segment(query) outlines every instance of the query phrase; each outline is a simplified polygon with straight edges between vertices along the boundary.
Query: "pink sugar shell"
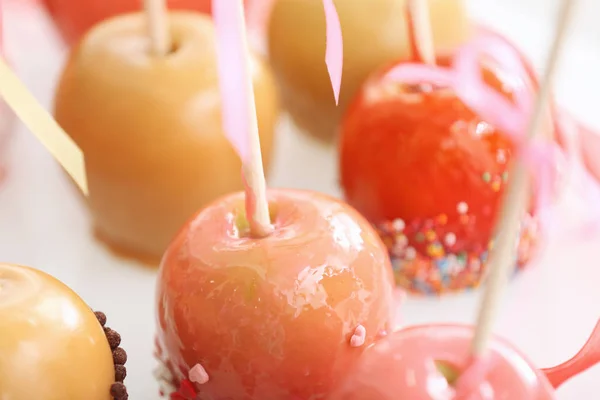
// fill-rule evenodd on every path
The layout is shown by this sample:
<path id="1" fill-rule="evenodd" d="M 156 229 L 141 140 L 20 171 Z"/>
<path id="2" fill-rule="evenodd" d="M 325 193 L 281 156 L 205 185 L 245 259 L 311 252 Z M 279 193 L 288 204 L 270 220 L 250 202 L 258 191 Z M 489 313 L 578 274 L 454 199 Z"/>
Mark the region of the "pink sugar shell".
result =
<path id="1" fill-rule="evenodd" d="M 435 361 L 441 361 L 456 367 L 460 372 L 468 361 L 469 347 L 473 332 L 473 327 L 464 325 L 427 325 L 411 327 L 391 334 L 367 348 L 347 378 L 329 400 L 363 400 L 368 399 L 387 400 L 408 399 L 431 400 L 450 400 L 455 398 L 455 390 L 436 368 Z M 475 390 L 467 400 L 492 400 L 499 399 L 522 400 L 555 400 L 554 390 L 542 372 L 537 369 L 519 352 L 508 343 L 497 338 L 491 343 L 489 356 L 484 363 L 489 372 L 483 371 L 484 380 L 475 384 Z"/>

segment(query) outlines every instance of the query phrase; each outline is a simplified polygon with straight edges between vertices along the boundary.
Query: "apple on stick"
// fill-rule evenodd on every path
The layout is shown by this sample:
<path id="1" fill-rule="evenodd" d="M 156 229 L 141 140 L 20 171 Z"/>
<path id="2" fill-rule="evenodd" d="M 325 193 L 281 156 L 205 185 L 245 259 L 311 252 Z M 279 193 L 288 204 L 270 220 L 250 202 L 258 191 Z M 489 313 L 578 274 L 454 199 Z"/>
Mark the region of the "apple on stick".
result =
<path id="1" fill-rule="evenodd" d="M 214 25 L 209 16 L 191 12 L 166 11 L 162 0 L 145 2 L 145 11 L 116 17 L 105 21 L 93 28 L 73 50 L 60 79 L 55 96 L 54 112 L 57 120 L 85 153 L 90 195 L 87 200 L 97 237 L 117 253 L 157 265 L 170 241 L 184 222 L 201 207 L 226 194 L 244 188 L 239 172 L 243 165 L 225 136 L 221 112 L 222 105 L 218 83 Z M 249 60 L 256 102 L 256 111 L 265 170 L 269 168 L 279 107 L 274 81 L 268 66 L 253 52 Z"/>
<path id="2" fill-rule="evenodd" d="M 393 317 L 393 285 L 389 260 L 382 243 L 368 223 L 352 208 L 340 201 L 314 192 L 282 189 L 266 190 L 260 163 L 256 121 L 248 69 L 248 51 L 243 25 L 241 2 L 214 0 L 213 10 L 217 33 L 224 122 L 228 136 L 244 163 L 243 173 L 247 183 L 246 191 L 231 194 L 214 202 L 197 213 L 176 236 L 166 252 L 159 272 L 157 291 L 157 353 L 164 372 L 160 379 L 174 385 L 173 398 L 192 398 L 198 393 L 209 398 L 245 398 L 251 400 L 277 400 L 325 398 L 365 348 L 390 330 Z"/>

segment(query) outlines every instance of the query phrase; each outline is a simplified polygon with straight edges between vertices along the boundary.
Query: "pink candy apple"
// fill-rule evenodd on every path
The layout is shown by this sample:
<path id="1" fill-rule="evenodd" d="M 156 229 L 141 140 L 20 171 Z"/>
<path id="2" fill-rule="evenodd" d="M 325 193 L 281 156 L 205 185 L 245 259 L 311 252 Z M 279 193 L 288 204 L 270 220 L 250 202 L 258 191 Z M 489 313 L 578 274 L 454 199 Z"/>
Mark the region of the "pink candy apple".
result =
<path id="1" fill-rule="evenodd" d="M 483 379 L 475 382 L 470 391 L 457 395 L 455 388 L 460 373 L 468 364 L 469 347 L 473 334 L 472 326 L 444 324 L 416 326 L 395 332 L 368 348 L 330 400 L 395 400 L 399 399 L 432 400 L 550 400 L 555 398 L 554 388 L 569 378 L 596 363 L 600 360 L 600 324 L 582 351 L 570 361 L 547 371 L 539 370 L 509 343 L 497 338 L 493 339 L 487 357 L 484 361 Z"/>
<path id="2" fill-rule="evenodd" d="M 393 318 L 393 280 L 389 258 L 378 236 L 365 219 L 345 203 L 318 193 L 289 190 L 271 190 L 268 195 L 275 231 L 267 237 L 257 239 L 249 236 L 244 211 L 244 196 L 241 192 L 221 199 L 199 212 L 177 235 L 164 256 L 158 278 L 158 355 L 170 371 L 175 387 L 183 385 L 177 398 L 188 398 L 195 389 L 200 393 L 200 399 L 286 400 L 295 399 L 326 399 L 335 385 L 344 377 L 363 349 L 388 328 Z"/>

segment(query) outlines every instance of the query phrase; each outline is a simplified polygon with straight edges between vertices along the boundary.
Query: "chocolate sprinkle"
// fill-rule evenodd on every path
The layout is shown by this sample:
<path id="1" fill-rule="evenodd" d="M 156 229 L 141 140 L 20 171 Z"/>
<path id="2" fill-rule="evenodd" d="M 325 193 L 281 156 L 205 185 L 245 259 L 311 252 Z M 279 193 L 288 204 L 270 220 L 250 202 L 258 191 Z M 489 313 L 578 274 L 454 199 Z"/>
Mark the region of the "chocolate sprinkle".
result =
<path id="1" fill-rule="evenodd" d="M 119 347 L 113 351 L 113 359 L 116 365 L 117 364 L 121 364 L 121 365 L 125 364 L 127 360 L 127 356 L 126 351 Z"/>
<path id="2" fill-rule="evenodd" d="M 105 326 L 107 319 L 106 315 L 101 312 L 95 312 L 95 315 L 98 321 L 103 328 L 110 347 L 112 351 L 115 373 L 115 383 L 111 384 L 110 393 L 114 400 L 128 400 L 128 393 L 126 387 L 123 382 L 127 374 L 125 364 L 127 360 L 127 355 L 124 349 L 120 348 L 119 346 L 121 342 L 121 337 L 119 333 Z"/>
<path id="3" fill-rule="evenodd" d="M 105 314 L 101 312 L 95 312 L 95 315 L 100 325 L 104 327 L 107 321 L 107 318 Z"/>
<path id="4" fill-rule="evenodd" d="M 105 328 L 105 333 L 110 346 L 111 350 L 113 350 L 117 349 L 121 342 L 121 337 L 119 333 L 109 328 Z"/>
<path id="5" fill-rule="evenodd" d="M 127 375 L 126 367 L 123 365 L 115 365 L 115 381 L 118 382 L 123 382 Z"/>
<path id="6" fill-rule="evenodd" d="M 112 396 L 116 399 L 120 400 L 124 400 L 128 399 L 128 395 L 127 390 L 124 384 L 122 383 L 114 383 L 111 387 L 110 392 Z"/>

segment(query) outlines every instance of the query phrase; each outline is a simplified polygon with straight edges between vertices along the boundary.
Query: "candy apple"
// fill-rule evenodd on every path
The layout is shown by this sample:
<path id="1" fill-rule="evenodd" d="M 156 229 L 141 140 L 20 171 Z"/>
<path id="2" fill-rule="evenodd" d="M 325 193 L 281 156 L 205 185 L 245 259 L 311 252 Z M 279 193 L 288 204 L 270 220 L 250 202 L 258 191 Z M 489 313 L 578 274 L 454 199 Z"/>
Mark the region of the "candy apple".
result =
<path id="1" fill-rule="evenodd" d="M 473 333 L 473 328 L 469 326 L 453 325 L 427 325 L 412 327 L 396 332 L 379 341 L 364 351 L 360 359 L 330 400 L 359 400 L 374 399 L 381 400 L 412 399 L 426 400 L 455 398 L 455 386 L 461 370 L 468 364 L 470 343 Z M 491 343 L 486 361 L 487 367 L 483 374 L 483 379 L 470 388 L 468 397 L 460 397 L 471 400 L 550 400 L 555 399 L 554 389 L 544 374 L 508 343 L 496 338 Z"/>
<path id="2" fill-rule="evenodd" d="M 480 281 L 492 238 L 496 215 L 508 176 L 508 166 L 515 148 L 509 137 L 480 118 L 459 99 L 450 88 L 428 84 L 410 85 L 385 78 L 389 66 L 374 74 L 365 84 L 348 110 L 341 127 L 340 162 L 341 182 L 347 201 L 376 225 L 391 252 L 399 283 L 416 292 L 436 293 L 476 286 Z M 529 259 L 531 245 L 535 238 L 536 226 L 530 214 L 524 216 L 518 261 L 521 266 Z M 501 79 L 503 75 L 499 67 L 486 63 L 481 66 L 485 82 L 510 99 L 513 93 L 510 85 Z M 441 65 L 448 65 L 449 57 L 439 60 Z"/>
<path id="3" fill-rule="evenodd" d="M 0 263 L 0 398 L 14 400 L 63 400 L 67 399 L 112 400 L 111 387 L 115 382 L 115 367 L 111 349 L 102 326 L 94 313 L 76 293 L 54 278 L 42 272 L 26 267 Z"/>
<path id="4" fill-rule="evenodd" d="M 122 14 L 140 11 L 143 4 L 141 0 L 42 0 L 45 6 L 56 25 L 61 35 L 67 44 L 73 44 L 79 40 L 91 27 L 104 20 Z M 205 13 L 210 13 L 211 9 L 211 0 L 167 0 L 167 5 L 170 10 L 187 10 Z"/>
<path id="5" fill-rule="evenodd" d="M 411 58 L 407 26 L 406 0 L 372 0 L 334 1 L 340 19 L 344 42 L 344 64 L 340 103 L 340 107 L 336 108 L 324 60 L 325 46 L 325 19 L 321 0 L 276 0 L 268 26 L 268 46 L 271 62 L 278 81 L 284 103 L 296 123 L 300 128 L 321 139 L 330 140 L 334 137 L 341 114 L 360 86 L 370 73 L 381 66 L 394 60 Z M 429 0 L 434 40 L 438 51 L 445 52 L 460 44 L 469 36 L 470 26 L 463 0 Z"/>
<path id="6" fill-rule="evenodd" d="M 325 399 L 332 388 L 345 374 L 364 348 L 389 329 L 393 316 L 393 278 L 387 253 L 375 231 L 354 209 L 339 201 L 314 192 L 286 190 L 271 190 L 268 195 L 275 230 L 270 236 L 258 239 L 249 236 L 247 222 L 244 216 L 244 194 L 231 194 L 207 207 L 190 220 L 175 238 L 164 256 L 158 278 L 157 291 L 159 357 L 170 370 L 175 386 L 182 385 L 181 392 L 199 391 L 201 399 L 239 399 L 254 400 Z"/>
<path id="7" fill-rule="evenodd" d="M 73 52 L 61 78 L 55 98 L 55 118 L 84 151 L 89 183 L 89 203 L 99 237 L 120 252 L 157 263 L 177 229 L 198 209 L 223 194 L 243 188 L 240 176 L 241 163 L 223 133 L 215 50 L 215 36 L 212 20 L 199 14 L 178 12 L 169 14 L 174 43 L 172 52 L 163 58 L 150 54 L 145 18 L 141 13 L 121 16 L 104 22 L 91 31 Z M 269 166 L 275 124 L 278 114 L 276 90 L 268 67 L 257 58 L 252 58 L 252 67 L 258 120 L 265 166 Z"/>

